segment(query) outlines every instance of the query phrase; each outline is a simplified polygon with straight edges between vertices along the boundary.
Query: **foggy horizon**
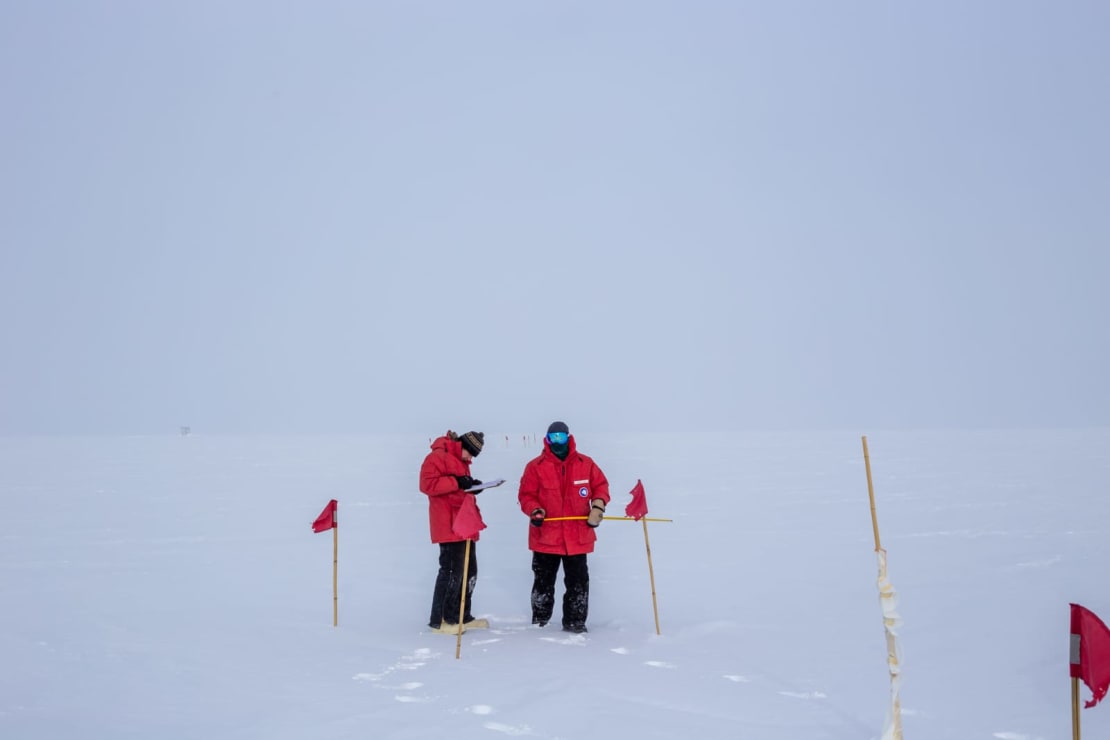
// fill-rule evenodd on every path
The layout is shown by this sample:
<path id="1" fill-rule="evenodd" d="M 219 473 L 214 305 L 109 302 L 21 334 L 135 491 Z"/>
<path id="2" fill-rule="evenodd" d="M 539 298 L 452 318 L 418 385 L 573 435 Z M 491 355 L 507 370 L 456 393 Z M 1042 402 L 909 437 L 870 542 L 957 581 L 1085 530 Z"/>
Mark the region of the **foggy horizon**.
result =
<path id="1" fill-rule="evenodd" d="M 1110 306 L 1105 285 L 1110 274 L 1110 102 L 1097 92 L 1110 65 L 1110 5 L 1084 1 L 1060 7 L 996 2 L 899 7 L 876 4 L 586 3 L 172 3 L 10 4 L 1 9 L 0 249 L 0 434 L 162 434 L 187 424 L 196 434 L 440 433 L 448 427 L 541 433 L 552 419 L 567 420 L 572 432 L 829 429 L 833 430 L 1110 427 Z"/>

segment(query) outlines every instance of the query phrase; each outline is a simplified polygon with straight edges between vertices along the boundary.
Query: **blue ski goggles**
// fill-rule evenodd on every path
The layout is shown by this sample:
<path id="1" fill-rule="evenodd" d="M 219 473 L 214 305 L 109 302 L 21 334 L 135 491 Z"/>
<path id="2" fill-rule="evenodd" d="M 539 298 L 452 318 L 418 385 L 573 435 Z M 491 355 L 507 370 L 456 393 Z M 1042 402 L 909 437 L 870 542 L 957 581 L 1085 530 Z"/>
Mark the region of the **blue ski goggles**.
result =
<path id="1" fill-rule="evenodd" d="M 565 432 L 553 432 L 546 435 L 547 440 L 552 444 L 562 445 L 567 443 L 569 438 L 569 434 Z"/>

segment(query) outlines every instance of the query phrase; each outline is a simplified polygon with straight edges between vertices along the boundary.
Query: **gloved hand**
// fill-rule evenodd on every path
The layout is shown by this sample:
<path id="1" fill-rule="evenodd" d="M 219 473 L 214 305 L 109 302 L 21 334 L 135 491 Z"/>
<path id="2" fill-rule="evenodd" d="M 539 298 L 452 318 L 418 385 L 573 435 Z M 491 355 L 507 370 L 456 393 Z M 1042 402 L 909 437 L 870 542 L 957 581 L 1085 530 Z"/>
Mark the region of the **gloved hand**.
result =
<path id="1" fill-rule="evenodd" d="M 543 525 L 545 514 L 545 510 L 541 508 L 536 508 L 531 513 L 530 523 L 532 526 L 539 527 Z"/>
<path id="2" fill-rule="evenodd" d="M 465 489 L 469 488 L 476 483 L 475 479 L 467 475 L 455 475 L 457 482 L 460 489 Z"/>
<path id="3" fill-rule="evenodd" d="M 601 523 L 605 509 L 605 505 L 603 501 L 599 499 L 595 499 L 592 503 L 590 511 L 586 521 L 587 525 L 592 528 L 597 528 Z"/>
<path id="4" fill-rule="evenodd" d="M 475 478 L 471 478 L 471 487 L 478 486 L 482 484 L 481 480 Z M 472 490 L 467 492 L 473 495 L 479 494 L 483 491 L 479 490 Z"/>

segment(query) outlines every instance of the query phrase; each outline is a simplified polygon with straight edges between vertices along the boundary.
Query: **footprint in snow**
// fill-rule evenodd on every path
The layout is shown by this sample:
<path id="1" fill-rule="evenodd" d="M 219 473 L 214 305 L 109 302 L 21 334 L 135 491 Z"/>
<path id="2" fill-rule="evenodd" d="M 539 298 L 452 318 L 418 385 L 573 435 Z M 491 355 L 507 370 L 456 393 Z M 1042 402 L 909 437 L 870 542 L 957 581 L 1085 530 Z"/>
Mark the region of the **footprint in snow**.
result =
<path id="1" fill-rule="evenodd" d="M 490 633 L 499 635 L 506 634 L 513 634 L 535 629 L 535 626 L 524 622 L 516 623 L 500 623 L 496 626 L 490 628 Z"/>
<path id="2" fill-rule="evenodd" d="M 489 721 L 484 723 L 483 727 L 490 730 L 500 732 L 512 736 L 521 736 L 533 734 L 531 728 L 527 725 L 520 725 L 516 726 L 498 722 Z M 496 710 L 492 706 L 479 704 L 465 708 L 465 711 L 475 715 L 489 715 L 494 714 Z"/>
<path id="3" fill-rule="evenodd" d="M 575 645 L 584 646 L 586 643 L 586 639 L 583 635 L 577 634 L 571 634 L 566 637 L 561 638 L 557 637 L 542 637 L 541 640 L 558 644 L 569 645 Z"/>
<path id="4" fill-rule="evenodd" d="M 358 673 L 351 678 L 356 681 L 377 681 L 384 677 L 386 674 Z"/>
<path id="5" fill-rule="evenodd" d="M 483 725 L 487 729 L 503 733 L 512 736 L 518 736 L 531 735 L 533 730 L 527 725 L 514 726 L 501 723 L 492 722 L 488 722 Z"/>
<path id="6" fill-rule="evenodd" d="M 618 654 L 625 655 L 629 654 L 629 649 L 621 647 L 611 648 L 611 652 Z"/>
<path id="7" fill-rule="evenodd" d="M 353 676 L 353 680 L 362 681 L 379 681 L 396 671 L 403 670 L 414 670 L 425 665 L 428 660 L 437 656 L 431 649 L 422 648 L 409 655 L 402 656 L 397 663 L 387 667 L 379 673 L 358 673 Z"/>
<path id="8" fill-rule="evenodd" d="M 662 661 L 645 661 L 645 665 L 661 668 L 668 668 L 672 669 L 677 668 L 677 665 Z"/>
<path id="9" fill-rule="evenodd" d="M 729 675 L 727 674 L 722 677 L 733 682 L 742 683 L 746 683 L 752 680 L 742 675 Z"/>
<path id="10" fill-rule="evenodd" d="M 401 669 L 411 670 L 423 666 L 430 659 L 436 656 L 430 648 L 419 648 L 411 655 L 402 657 L 397 667 Z"/>

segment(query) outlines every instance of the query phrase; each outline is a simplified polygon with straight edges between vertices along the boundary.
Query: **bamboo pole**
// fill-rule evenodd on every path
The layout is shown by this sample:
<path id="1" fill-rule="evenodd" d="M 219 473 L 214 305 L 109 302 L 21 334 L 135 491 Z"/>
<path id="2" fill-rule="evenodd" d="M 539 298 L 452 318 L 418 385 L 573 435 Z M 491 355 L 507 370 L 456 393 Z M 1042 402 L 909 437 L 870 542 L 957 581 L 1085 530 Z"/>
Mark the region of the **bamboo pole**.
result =
<path id="1" fill-rule="evenodd" d="M 338 533 L 337 512 L 332 516 L 336 517 L 335 524 L 333 527 L 333 627 L 338 626 L 338 581 L 337 577 L 338 563 Z"/>
<path id="2" fill-rule="evenodd" d="M 888 665 L 891 671 L 891 688 L 892 702 L 889 731 L 884 737 L 890 736 L 895 740 L 902 740 L 901 710 L 897 687 L 899 682 L 895 672 L 901 673 L 897 658 L 898 653 L 895 634 L 891 631 L 892 626 L 887 619 L 886 609 L 884 606 L 884 628 L 888 658 Z M 883 588 L 889 589 L 892 595 L 893 591 L 886 574 L 885 552 L 881 546 L 875 503 L 874 490 L 867 439 L 865 434 L 862 441 L 875 546 L 880 565 L 880 604 L 887 595 Z"/>
<path id="3" fill-rule="evenodd" d="M 873 482 L 866 434 L 862 438 L 863 451 L 865 462 L 866 474 L 870 504 L 871 517 L 873 526 L 873 532 L 875 544 L 875 551 L 878 552 L 881 548 L 879 530 L 877 522 L 877 518 Z"/>
<path id="4" fill-rule="evenodd" d="M 575 520 L 587 520 L 588 516 L 565 516 L 561 517 L 548 517 L 543 520 L 545 522 L 568 521 Z M 621 516 L 603 516 L 603 520 L 636 521 L 635 517 Z M 673 522 L 673 519 L 663 518 L 640 517 L 642 521 L 669 522 Z"/>
<path id="5" fill-rule="evenodd" d="M 1079 685 L 1079 678 L 1073 677 L 1071 680 L 1071 696 L 1073 735 L 1073 740 L 1080 740 Z"/>
<path id="6" fill-rule="evenodd" d="M 471 539 L 467 538 L 464 553 L 464 565 L 461 576 L 461 590 L 459 612 L 457 626 L 456 659 L 460 659 L 461 647 L 461 636 L 464 630 L 464 619 L 467 587 L 469 580 L 468 575 L 471 543 Z"/>
<path id="7" fill-rule="evenodd" d="M 643 529 L 649 569 L 649 575 L 651 587 L 652 599 L 656 631 L 657 635 L 661 635 L 659 620 L 656 591 L 655 585 L 651 552 L 648 534 L 647 520 L 643 517 Z"/>

